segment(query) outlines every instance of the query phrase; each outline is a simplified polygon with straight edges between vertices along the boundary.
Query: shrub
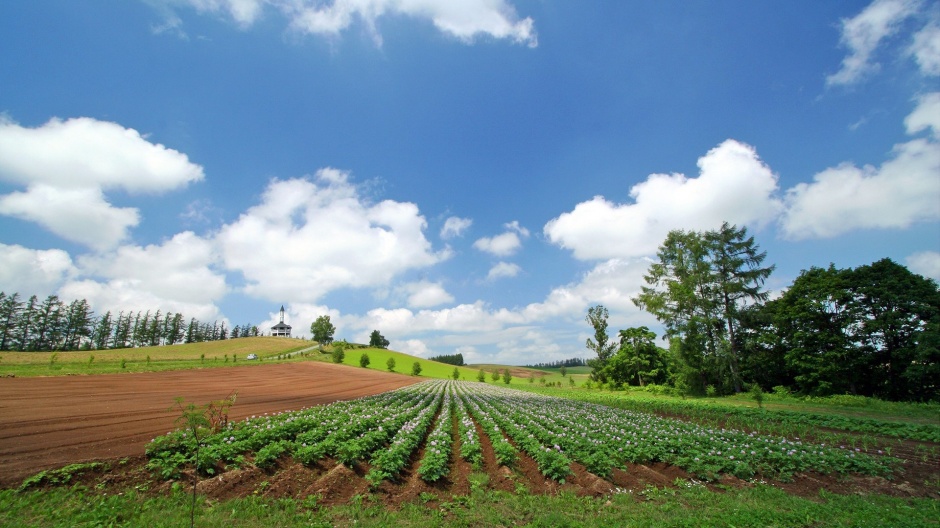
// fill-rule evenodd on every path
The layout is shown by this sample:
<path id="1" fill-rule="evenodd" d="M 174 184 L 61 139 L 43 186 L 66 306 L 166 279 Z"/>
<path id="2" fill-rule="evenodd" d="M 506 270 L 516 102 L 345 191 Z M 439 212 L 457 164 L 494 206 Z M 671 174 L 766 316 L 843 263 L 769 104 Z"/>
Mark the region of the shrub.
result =
<path id="1" fill-rule="evenodd" d="M 757 403 L 760 409 L 762 407 L 764 397 L 764 393 L 760 385 L 756 383 L 752 383 L 749 391 L 751 396 Z"/>
<path id="2" fill-rule="evenodd" d="M 500 379 L 500 375 L 497 369 L 494 369 L 491 374 L 491 377 L 492 381 L 496 382 L 497 381 Z"/>
<path id="3" fill-rule="evenodd" d="M 359 359 L 359 363 L 361 367 L 366 368 L 370 363 L 370 359 L 367 353 L 362 353 Z"/>
<path id="4" fill-rule="evenodd" d="M 483 369 L 481 368 L 478 373 L 477 378 L 478 381 L 481 382 L 485 382 L 485 373 Z"/>
<path id="5" fill-rule="evenodd" d="M 394 371 L 396 364 L 395 358 L 391 357 L 387 360 L 386 365 L 389 372 L 394 372 Z"/>
<path id="6" fill-rule="evenodd" d="M 420 375 L 422 368 L 420 362 L 416 361 L 412 364 L 411 375 L 416 376 Z"/>
<path id="7" fill-rule="evenodd" d="M 511 381 L 512 377 L 508 368 L 504 369 L 503 376 L 502 376 L 504 383 L 508 385 Z"/>
<path id="8" fill-rule="evenodd" d="M 332 362 L 339 364 L 343 362 L 345 357 L 344 347 L 335 346 L 331 352 Z"/>
<path id="9" fill-rule="evenodd" d="M 455 381 L 459 379 L 460 375 L 460 373 L 458 367 L 455 366 L 455 367 L 452 373 L 452 377 Z"/>

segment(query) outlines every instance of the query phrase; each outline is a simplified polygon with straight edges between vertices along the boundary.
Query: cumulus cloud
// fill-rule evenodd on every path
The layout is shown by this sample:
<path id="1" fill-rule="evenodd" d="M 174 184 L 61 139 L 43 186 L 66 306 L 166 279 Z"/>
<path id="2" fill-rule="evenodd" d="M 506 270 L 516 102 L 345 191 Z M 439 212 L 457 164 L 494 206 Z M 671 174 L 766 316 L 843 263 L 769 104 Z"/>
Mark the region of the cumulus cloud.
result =
<path id="1" fill-rule="evenodd" d="M 432 265 L 449 257 L 448 251 L 434 252 L 424 235 L 426 222 L 415 204 L 388 200 L 372 205 L 360 197 L 356 187 L 347 180 L 347 172 L 327 168 L 318 171 L 315 182 L 305 179 L 275 180 L 268 185 L 259 204 L 252 207 L 232 223 L 224 226 L 216 237 L 226 268 L 242 272 L 247 282 L 245 293 L 276 302 L 291 298 L 298 302 L 311 302 L 336 289 L 383 286 L 400 273 Z"/>
<path id="2" fill-rule="evenodd" d="M 265 3 L 274 6 L 288 19 L 289 26 L 300 33 L 330 36 L 337 36 L 358 20 L 363 23 L 377 44 L 381 45 L 382 39 L 377 27 L 379 19 L 386 16 L 401 16 L 430 21 L 438 30 L 463 42 L 472 43 L 480 36 L 509 40 L 532 47 L 537 46 L 537 38 L 532 18 L 519 18 L 513 6 L 504 0 L 334 0 L 330 2 L 315 0 L 146 0 L 162 11 L 167 21 L 166 28 L 176 29 L 181 23 L 174 10 L 185 5 L 200 12 L 228 16 L 245 29 L 250 26 L 261 16 Z"/>
<path id="3" fill-rule="evenodd" d="M 801 183 L 788 190 L 786 196 L 787 210 L 781 218 L 783 233 L 788 239 L 829 238 L 857 229 L 886 228 L 904 228 L 916 222 L 940 218 L 940 145 L 936 140 L 940 124 L 940 93 L 932 93 L 921 98 L 917 108 L 907 117 L 906 124 L 909 134 L 928 129 L 932 132 L 932 138 L 920 138 L 894 146 L 893 157 L 877 168 L 872 166 L 858 167 L 848 162 L 815 174 L 812 183 Z"/>
<path id="4" fill-rule="evenodd" d="M 934 251 L 926 251 L 913 254 L 906 258 L 907 267 L 913 272 L 928 278 L 932 278 L 936 281 L 940 282 L 940 252 Z"/>
<path id="5" fill-rule="evenodd" d="M 550 241 L 573 252 L 575 258 L 582 260 L 600 260 L 636 257 L 654 254 L 671 229 L 716 229 L 724 220 L 737 225 L 762 226 L 774 219 L 781 209 L 781 202 L 773 196 L 777 188 L 777 177 L 761 160 L 753 147 L 734 140 L 726 140 L 698 160 L 700 174 L 696 179 L 680 174 L 654 174 L 629 190 L 633 203 L 614 203 L 600 196 L 576 205 L 573 211 L 565 213 L 547 223 L 543 230 Z"/>
<path id="6" fill-rule="evenodd" d="M 216 260 L 211 242 L 189 232 L 182 232 L 161 244 L 143 246 L 127 245 L 110 252 L 80 257 L 77 262 L 84 279 L 69 282 L 60 289 L 61 296 L 68 298 L 85 298 L 97 311 L 142 310 L 160 309 L 177 312 L 205 321 L 210 321 L 221 316 L 216 304 L 228 291 L 224 275 L 212 269 Z"/>
<path id="7" fill-rule="evenodd" d="M 469 228 L 473 223 L 472 219 L 453 216 L 446 219 L 445 223 L 440 233 L 440 237 L 444 240 L 462 236 L 465 230 Z"/>
<path id="8" fill-rule="evenodd" d="M 454 297 L 448 293 L 440 282 L 419 281 L 403 285 L 400 289 L 403 293 L 407 295 L 407 306 L 414 308 L 427 308 L 454 302 Z"/>
<path id="9" fill-rule="evenodd" d="M 67 252 L 58 249 L 46 250 L 35 250 L 16 245 L 8 245 L 0 243 L 0 290 L 10 295 L 16 293 L 28 297 L 34 294 L 42 297 L 55 293 L 62 283 L 77 272 L 71 258 Z"/>
<path id="10" fill-rule="evenodd" d="M 503 225 L 507 231 L 494 237 L 483 237 L 474 242 L 473 246 L 479 250 L 500 257 L 508 256 L 513 254 L 520 248 L 522 243 L 521 238 L 527 238 L 530 234 L 528 230 L 520 225 L 518 221 L 514 221 Z"/>
<path id="11" fill-rule="evenodd" d="M 503 278 L 516 277 L 521 271 L 521 267 L 514 263 L 498 262 L 489 271 L 487 277 L 488 282 Z"/>
<path id="12" fill-rule="evenodd" d="M 883 40 L 895 34 L 900 30 L 902 22 L 916 13 L 923 3 L 919 0 L 876 0 L 855 17 L 842 20 L 841 44 L 850 52 L 843 60 L 839 71 L 827 77 L 827 85 L 846 85 L 855 83 L 879 68 L 878 63 L 872 60 L 873 53 Z"/>
<path id="13" fill-rule="evenodd" d="M 0 122 L 0 180 L 27 188 L 0 197 L 0 213 L 37 223 L 61 237 L 98 249 L 106 249 L 117 245 L 140 220 L 137 209 L 116 207 L 108 201 L 105 191 L 120 190 L 133 194 L 166 192 L 203 179 L 203 168 L 189 161 L 186 155 L 162 145 L 149 142 L 136 131 L 114 123 L 87 118 L 63 120 L 53 119 L 38 128 L 23 127 L 8 120 Z"/>

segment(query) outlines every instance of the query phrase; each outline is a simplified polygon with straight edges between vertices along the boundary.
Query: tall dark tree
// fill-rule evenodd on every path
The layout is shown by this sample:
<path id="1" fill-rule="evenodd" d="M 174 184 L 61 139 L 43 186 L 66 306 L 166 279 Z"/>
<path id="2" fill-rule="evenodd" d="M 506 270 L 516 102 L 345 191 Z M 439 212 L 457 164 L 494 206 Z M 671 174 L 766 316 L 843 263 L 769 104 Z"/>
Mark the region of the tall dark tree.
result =
<path id="1" fill-rule="evenodd" d="M 32 338 L 28 346 L 28 350 L 53 350 L 58 343 L 58 339 L 61 333 L 62 303 L 58 296 L 54 295 L 49 295 L 41 304 L 36 311 L 32 321 L 33 326 L 31 330 Z"/>
<path id="2" fill-rule="evenodd" d="M 0 351 L 9 349 L 14 345 L 16 332 L 21 310 L 23 305 L 18 293 L 14 293 L 11 295 L 0 293 Z"/>
<path id="3" fill-rule="evenodd" d="M 17 339 L 13 350 L 23 351 L 27 350 L 30 342 L 30 336 L 33 324 L 33 320 L 36 314 L 38 306 L 38 299 L 36 295 L 32 295 L 28 300 L 19 315 L 17 326 L 18 326 Z"/>
<path id="4" fill-rule="evenodd" d="M 92 344 L 95 349 L 106 349 L 111 345 L 112 339 L 112 316 L 110 311 L 108 311 L 97 319 L 92 337 Z"/>
<path id="5" fill-rule="evenodd" d="M 93 313 L 88 303 L 85 299 L 76 299 L 69 304 L 65 311 L 65 316 L 63 325 L 64 331 L 61 347 L 64 350 L 77 350 L 82 346 L 83 342 L 89 339 L 93 329 Z"/>
<path id="6" fill-rule="evenodd" d="M 700 388 L 706 383 L 718 382 L 737 392 L 742 388 L 739 363 L 740 350 L 736 334 L 742 309 L 749 304 L 766 300 L 768 294 L 761 289 L 774 267 L 760 267 L 767 254 L 758 250 L 753 237 L 746 237 L 746 229 L 724 223 L 719 230 L 704 232 L 671 231 L 657 253 L 658 261 L 651 265 L 645 278 L 647 284 L 633 301 L 637 306 L 650 312 L 665 326 L 667 338 L 680 340 L 683 360 L 693 373 Z"/>

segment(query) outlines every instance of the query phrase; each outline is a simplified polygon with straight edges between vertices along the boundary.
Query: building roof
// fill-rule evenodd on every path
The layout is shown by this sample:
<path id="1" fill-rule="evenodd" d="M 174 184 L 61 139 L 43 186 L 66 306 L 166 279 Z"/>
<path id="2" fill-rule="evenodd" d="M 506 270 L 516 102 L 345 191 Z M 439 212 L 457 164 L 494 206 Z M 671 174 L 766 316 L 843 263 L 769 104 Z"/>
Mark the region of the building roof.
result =
<path id="1" fill-rule="evenodd" d="M 270 328 L 273 330 L 278 329 L 288 329 L 288 330 L 292 328 L 291 325 L 286 324 L 282 322 L 280 322 Z"/>

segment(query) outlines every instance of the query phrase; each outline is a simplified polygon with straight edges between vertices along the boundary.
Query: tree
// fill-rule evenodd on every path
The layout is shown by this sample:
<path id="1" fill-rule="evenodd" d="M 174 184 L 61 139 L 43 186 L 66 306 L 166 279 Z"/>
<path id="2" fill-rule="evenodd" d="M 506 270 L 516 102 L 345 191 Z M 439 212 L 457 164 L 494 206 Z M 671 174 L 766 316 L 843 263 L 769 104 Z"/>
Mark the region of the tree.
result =
<path id="1" fill-rule="evenodd" d="M 668 369 L 666 358 L 666 352 L 655 345 L 656 334 L 643 326 L 638 328 L 631 328 L 619 331 L 620 341 L 620 346 L 617 352 L 610 360 L 607 367 L 607 378 L 616 383 L 644 386 L 649 383 L 661 383 L 665 381 Z"/>
<path id="2" fill-rule="evenodd" d="M 333 362 L 337 364 L 343 363 L 345 356 L 346 343 L 344 340 L 333 345 L 331 353 L 331 357 Z"/>
<path id="3" fill-rule="evenodd" d="M 594 352 L 598 356 L 596 358 L 589 360 L 589 365 L 593 367 L 592 378 L 604 381 L 603 376 L 603 370 L 614 349 L 615 345 L 608 342 L 609 338 L 607 333 L 608 321 L 608 309 L 601 305 L 597 305 L 588 309 L 586 320 L 594 328 L 594 339 L 587 339 L 586 343 L 586 347 Z"/>
<path id="4" fill-rule="evenodd" d="M 491 374 L 491 380 L 495 382 L 499 380 L 500 378 L 500 374 L 498 370 L 494 368 Z"/>
<path id="5" fill-rule="evenodd" d="M 502 378 L 504 382 L 504 383 L 508 385 L 511 381 L 512 380 L 512 376 L 508 368 L 505 368 L 503 372 Z"/>
<path id="6" fill-rule="evenodd" d="M 452 373 L 452 377 L 454 380 L 458 380 L 460 376 L 459 368 L 455 366 L 453 371 Z"/>
<path id="7" fill-rule="evenodd" d="M 560 368 L 560 373 L 563 378 L 565 377 L 567 373 L 567 369 L 566 366 L 562 365 Z"/>
<path id="8" fill-rule="evenodd" d="M 415 376 L 419 376 L 422 370 L 422 368 L 420 362 L 416 361 L 412 364 L 411 375 Z"/>
<path id="9" fill-rule="evenodd" d="M 314 341 L 317 341 L 321 350 L 323 345 L 332 343 L 335 330 L 335 326 L 331 323 L 329 315 L 320 315 L 311 325 L 310 330 Z"/>
<path id="10" fill-rule="evenodd" d="M 389 372 L 394 372 L 395 366 L 396 366 L 396 362 L 394 357 L 389 357 L 386 363 L 387 368 Z"/>
<path id="11" fill-rule="evenodd" d="M 485 373 L 483 368 L 480 368 L 478 373 L 477 376 L 477 380 L 480 382 L 485 382 Z"/>
<path id="12" fill-rule="evenodd" d="M 20 313 L 23 305 L 18 293 L 14 293 L 8 296 L 0 292 L 0 350 L 8 350 L 14 342 L 18 322 L 20 318 Z"/>
<path id="13" fill-rule="evenodd" d="M 373 330 L 370 336 L 370 341 L 369 346 L 377 348 L 386 349 L 390 343 L 385 337 L 380 334 L 378 330 Z"/>
<path id="14" fill-rule="evenodd" d="M 719 383 L 739 393 L 742 389 L 739 363 L 740 345 L 736 335 L 740 322 L 740 313 L 747 305 L 766 301 L 768 294 L 761 289 L 774 267 L 760 267 L 767 254 L 759 251 L 752 237 L 746 237 L 746 229 L 724 223 L 718 231 L 700 232 L 670 231 L 657 253 L 658 261 L 653 263 L 644 277 L 647 284 L 633 301 L 637 306 L 653 314 L 665 326 L 667 338 L 679 340 L 682 359 L 697 379 L 696 383 L 701 390 L 706 384 Z"/>
<path id="15" fill-rule="evenodd" d="M 362 353 L 359 360 L 359 363 L 362 368 L 367 368 L 370 363 L 370 359 L 367 353 Z"/>

